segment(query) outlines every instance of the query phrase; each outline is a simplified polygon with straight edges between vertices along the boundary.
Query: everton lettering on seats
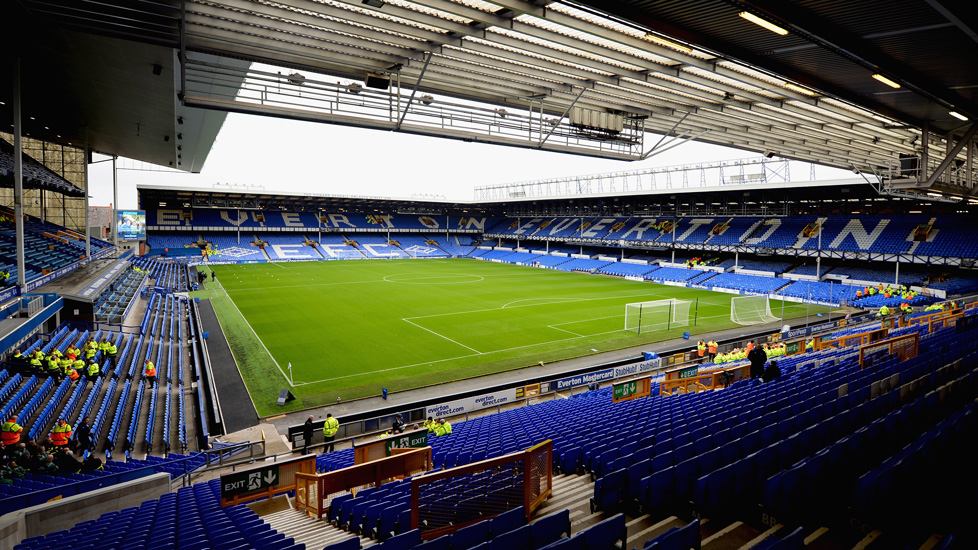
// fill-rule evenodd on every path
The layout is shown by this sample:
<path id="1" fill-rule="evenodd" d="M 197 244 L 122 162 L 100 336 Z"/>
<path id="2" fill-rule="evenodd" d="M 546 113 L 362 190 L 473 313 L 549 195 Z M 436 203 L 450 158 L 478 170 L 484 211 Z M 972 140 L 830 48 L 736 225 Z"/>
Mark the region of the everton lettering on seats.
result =
<path id="1" fill-rule="evenodd" d="M 147 226 L 157 231 L 173 228 L 195 228 L 208 227 L 217 230 L 221 228 L 235 229 L 256 228 L 300 228 L 313 230 L 320 229 L 353 229 L 386 231 L 395 229 L 402 230 L 443 230 L 449 228 L 456 231 L 483 232 L 486 228 L 487 216 L 438 216 L 368 213 L 324 213 L 320 215 L 314 212 L 266 211 L 230 209 L 161 209 L 147 211 Z"/>

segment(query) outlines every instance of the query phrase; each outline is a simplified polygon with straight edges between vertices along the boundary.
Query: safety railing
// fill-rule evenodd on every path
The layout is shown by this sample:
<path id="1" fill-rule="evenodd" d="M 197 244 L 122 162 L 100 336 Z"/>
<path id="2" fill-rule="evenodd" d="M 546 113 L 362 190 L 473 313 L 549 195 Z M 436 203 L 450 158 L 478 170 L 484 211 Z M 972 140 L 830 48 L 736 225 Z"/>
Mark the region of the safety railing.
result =
<path id="1" fill-rule="evenodd" d="M 322 474 L 306 472 L 296 474 L 296 509 L 301 510 L 320 518 L 326 514 L 333 499 L 338 496 L 371 487 L 377 487 L 392 480 L 407 477 L 425 472 L 433 467 L 431 447 L 411 449 L 395 449 L 392 456 Z"/>
<path id="2" fill-rule="evenodd" d="M 527 450 L 447 470 L 430 473 L 411 479 L 411 529 L 420 529 L 422 538 L 428 540 L 453 532 L 463 527 L 521 506 L 525 508 L 528 518 L 552 493 L 552 440 L 547 440 Z"/>

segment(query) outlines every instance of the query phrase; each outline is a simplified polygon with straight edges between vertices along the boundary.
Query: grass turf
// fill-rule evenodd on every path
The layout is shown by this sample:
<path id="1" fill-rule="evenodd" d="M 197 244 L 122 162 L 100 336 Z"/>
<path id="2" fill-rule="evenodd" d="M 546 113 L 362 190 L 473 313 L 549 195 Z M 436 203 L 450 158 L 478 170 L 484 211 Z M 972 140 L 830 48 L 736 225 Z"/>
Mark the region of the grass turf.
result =
<path id="1" fill-rule="evenodd" d="M 687 330 L 696 335 L 735 326 L 729 319 L 731 294 L 466 259 L 286 263 L 213 266 L 219 280 L 195 295 L 211 298 L 242 374 L 260 415 L 314 406 L 379 394 L 381 386 L 397 391 L 486 374 L 678 337 Z M 699 300 L 695 326 L 638 334 L 623 330 L 625 303 L 666 299 Z M 282 408 L 273 404 L 280 388 L 285 387 L 291 362 L 297 400 Z M 786 303 L 785 318 L 804 315 L 807 305 Z M 781 301 L 774 301 L 771 309 L 780 315 Z M 813 315 L 829 308 L 810 306 Z"/>

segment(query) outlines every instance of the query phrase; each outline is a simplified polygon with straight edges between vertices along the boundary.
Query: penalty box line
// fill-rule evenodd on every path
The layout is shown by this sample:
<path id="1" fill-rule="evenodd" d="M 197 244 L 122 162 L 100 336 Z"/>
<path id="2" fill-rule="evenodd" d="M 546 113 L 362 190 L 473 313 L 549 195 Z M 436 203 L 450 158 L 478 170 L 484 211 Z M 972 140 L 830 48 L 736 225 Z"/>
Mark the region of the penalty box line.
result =
<path id="1" fill-rule="evenodd" d="M 437 332 L 417 324 L 413 322 L 407 318 L 402 318 L 402 320 L 416 327 L 426 331 L 434 335 L 474 352 L 479 355 L 482 355 L 483 353 L 475 349 L 465 345 L 459 342 Z"/>
<path id="2" fill-rule="evenodd" d="M 476 310 L 460 311 L 433 314 L 429 315 L 415 316 L 405 318 L 405 320 L 412 319 L 421 319 L 478 313 L 497 311 L 504 309 L 508 309 L 525 308 L 550 305 L 597 301 L 653 296 L 657 297 L 661 295 L 644 293 L 639 294 L 620 296 L 613 296 L 590 298 L 577 298 L 559 299 L 555 301 L 530 303 L 525 305 L 512 305 L 517 303 L 534 299 L 516 300 L 505 304 L 499 307 Z"/>
<path id="3" fill-rule="evenodd" d="M 295 384 L 296 386 L 320 383 L 356 377 L 400 370 L 422 366 L 429 366 L 440 363 L 482 355 L 489 355 L 523 349 L 569 341 L 581 338 L 624 332 L 624 329 L 611 331 L 584 336 L 567 338 L 531 344 L 504 349 L 447 358 L 390 368 L 358 373 L 308 382 L 299 383 Z"/>

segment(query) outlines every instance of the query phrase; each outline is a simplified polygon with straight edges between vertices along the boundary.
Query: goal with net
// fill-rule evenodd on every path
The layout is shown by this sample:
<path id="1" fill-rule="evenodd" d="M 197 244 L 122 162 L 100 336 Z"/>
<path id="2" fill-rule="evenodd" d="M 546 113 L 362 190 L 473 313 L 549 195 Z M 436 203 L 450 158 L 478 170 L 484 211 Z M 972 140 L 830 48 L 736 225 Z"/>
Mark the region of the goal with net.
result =
<path id="1" fill-rule="evenodd" d="M 660 300 L 625 304 L 625 330 L 635 332 L 640 334 L 654 331 L 667 330 L 672 328 L 689 326 L 690 301 L 674 299 Z"/>
<path id="2" fill-rule="evenodd" d="M 771 323 L 781 319 L 777 316 L 773 315 L 770 307 L 769 298 L 766 296 L 739 296 L 731 299 L 730 318 L 732 322 L 741 325 L 751 325 Z"/>

